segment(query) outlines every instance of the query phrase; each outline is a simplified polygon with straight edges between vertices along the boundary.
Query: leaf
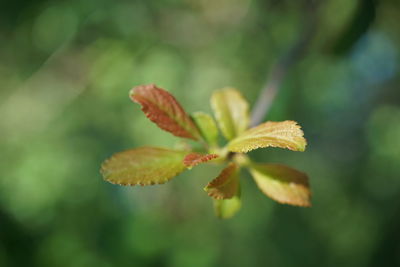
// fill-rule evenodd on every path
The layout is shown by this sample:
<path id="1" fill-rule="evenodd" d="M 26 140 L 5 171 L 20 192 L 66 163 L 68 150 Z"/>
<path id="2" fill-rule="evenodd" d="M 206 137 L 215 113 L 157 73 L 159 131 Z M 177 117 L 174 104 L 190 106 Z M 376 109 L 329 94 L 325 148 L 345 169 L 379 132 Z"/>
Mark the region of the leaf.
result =
<path id="1" fill-rule="evenodd" d="M 235 196 L 237 192 L 239 187 L 238 170 L 238 166 L 234 163 L 230 163 L 219 175 L 218 177 L 213 180 L 204 188 L 207 192 L 209 196 L 215 199 L 229 199 Z"/>
<path id="2" fill-rule="evenodd" d="M 187 155 L 186 155 L 184 159 L 183 160 L 184 165 L 189 168 L 191 168 L 201 163 L 204 163 L 213 159 L 217 158 L 219 156 L 216 154 L 205 154 L 195 153 L 191 153 Z"/>
<path id="3" fill-rule="evenodd" d="M 192 120 L 175 98 L 168 92 L 160 88 L 153 84 L 148 85 L 143 85 L 133 88 L 130 92 L 130 97 L 134 102 L 138 103 L 142 106 L 142 110 L 149 119 L 158 125 L 158 127 L 171 133 L 176 136 L 181 137 L 188 138 L 196 140 L 200 138 L 200 133 Z"/>
<path id="4" fill-rule="evenodd" d="M 231 141 L 228 145 L 228 151 L 245 153 L 258 148 L 273 147 L 286 148 L 295 151 L 304 151 L 306 146 L 306 140 L 303 136 L 303 132 L 298 124 L 294 121 L 285 121 L 281 122 L 266 122 L 248 130 L 238 137 Z"/>
<path id="5" fill-rule="evenodd" d="M 310 197 L 311 199 L 311 193 L 309 187 L 307 175 L 290 167 L 278 164 L 252 164 L 250 171 L 255 181 L 262 192 L 272 199 L 280 203 L 306 207 L 311 206 Z"/>
<path id="6" fill-rule="evenodd" d="M 229 140 L 230 140 L 239 135 L 248 128 L 249 123 L 248 104 L 245 99 L 238 90 L 231 88 L 225 88 L 214 92 L 211 98 L 211 105 L 219 127 L 223 135 Z"/>
<path id="7" fill-rule="evenodd" d="M 183 163 L 183 158 L 187 152 L 183 151 L 179 151 L 153 147 L 140 147 L 140 148 L 129 150 L 115 154 L 104 162 L 101 168 L 101 172 L 105 180 L 115 184 L 124 185 L 149 185 L 165 183 L 186 169 L 185 165 Z"/>
<path id="8" fill-rule="evenodd" d="M 241 206 L 241 200 L 238 191 L 238 194 L 233 197 L 234 198 L 228 199 L 223 199 L 215 200 L 214 198 L 214 208 L 216 215 L 220 218 L 224 219 L 228 219 L 232 217 L 240 210 Z"/>
<path id="9" fill-rule="evenodd" d="M 209 115 L 205 113 L 201 112 L 195 112 L 192 116 L 194 120 L 194 121 L 201 133 L 201 134 L 208 144 L 215 146 L 217 145 L 218 134 L 218 130 L 215 122 L 213 118 Z"/>

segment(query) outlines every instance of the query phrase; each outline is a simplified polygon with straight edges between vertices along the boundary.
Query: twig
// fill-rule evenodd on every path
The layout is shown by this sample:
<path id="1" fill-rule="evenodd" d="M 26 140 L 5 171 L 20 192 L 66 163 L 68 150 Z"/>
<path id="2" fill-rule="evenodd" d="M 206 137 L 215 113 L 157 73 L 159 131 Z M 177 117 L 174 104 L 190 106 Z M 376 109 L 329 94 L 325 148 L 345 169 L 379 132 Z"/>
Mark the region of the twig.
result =
<path id="1" fill-rule="evenodd" d="M 316 27 L 316 13 L 317 7 L 313 0 L 308 0 L 305 4 L 305 11 L 304 13 L 306 22 L 302 33 L 300 34 L 298 39 L 288 51 L 276 63 L 272 68 L 265 85 L 263 87 L 252 111 L 251 126 L 255 126 L 262 122 L 265 115 L 269 109 L 273 100 L 276 96 L 277 92 L 281 85 L 283 80 L 291 67 L 296 63 L 304 56 L 307 47 L 311 41 L 315 33 Z"/>

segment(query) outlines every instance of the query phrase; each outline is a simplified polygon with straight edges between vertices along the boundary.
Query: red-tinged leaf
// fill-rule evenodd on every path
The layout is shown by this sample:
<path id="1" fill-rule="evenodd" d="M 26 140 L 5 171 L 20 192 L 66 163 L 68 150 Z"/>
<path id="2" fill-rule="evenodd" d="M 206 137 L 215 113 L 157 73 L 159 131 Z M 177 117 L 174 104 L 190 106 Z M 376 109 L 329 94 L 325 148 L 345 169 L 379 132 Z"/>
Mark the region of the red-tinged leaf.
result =
<path id="1" fill-rule="evenodd" d="M 273 147 L 286 148 L 295 151 L 304 151 L 306 146 L 306 140 L 303 136 L 303 132 L 298 124 L 294 121 L 285 121 L 281 122 L 267 122 L 259 125 L 246 131 L 238 137 L 231 141 L 228 145 L 228 151 L 245 153 L 258 148 Z"/>
<path id="2" fill-rule="evenodd" d="M 191 168 L 201 163 L 204 163 L 213 159 L 217 158 L 219 156 L 216 154 L 205 154 L 195 153 L 191 153 L 187 155 L 186 155 L 183 161 L 184 165 L 189 168 Z"/>
<path id="3" fill-rule="evenodd" d="M 306 174 L 286 166 L 278 164 L 252 164 L 250 171 L 255 181 L 262 192 L 272 199 L 280 203 L 306 207 L 311 206 L 311 193 L 309 187 L 308 178 Z"/>
<path id="4" fill-rule="evenodd" d="M 160 128 L 169 132 L 176 136 L 197 140 L 201 137 L 199 131 L 193 121 L 174 97 L 169 92 L 157 87 L 153 84 L 148 85 L 143 85 L 133 88 L 130 93 L 131 100 L 142 105 L 142 110 L 148 118 L 159 126 Z"/>
<path id="5" fill-rule="evenodd" d="M 218 177 L 213 180 L 204 188 L 210 197 L 212 197 L 215 199 L 229 199 L 235 196 L 239 188 L 238 170 L 238 166 L 234 163 L 230 163 L 219 175 Z"/>
<path id="6" fill-rule="evenodd" d="M 149 185 L 165 183 L 186 169 L 185 165 L 183 163 L 183 159 L 187 151 L 179 151 L 161 148 L 149 147 L 140 147 L 140 148 L 124 151 L 114 155 L 103 163 L 101 168 L 101 172 L 105 180 L 115 184 L 124 185 Z"/>

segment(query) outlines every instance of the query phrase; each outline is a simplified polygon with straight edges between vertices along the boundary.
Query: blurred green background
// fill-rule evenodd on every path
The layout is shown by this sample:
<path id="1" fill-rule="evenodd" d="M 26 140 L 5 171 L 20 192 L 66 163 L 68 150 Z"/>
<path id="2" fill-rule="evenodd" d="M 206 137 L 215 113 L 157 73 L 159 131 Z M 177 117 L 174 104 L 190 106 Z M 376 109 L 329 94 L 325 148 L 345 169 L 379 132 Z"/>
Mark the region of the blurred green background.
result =
<path id="1" fill-rule="evenodd" d="M 246 172 L 242 176 L 243 209 L 231 220 L 221 221 L 214 216 L 211 201 L 202 188 L 219 171 L 207 165 L 200 166 L 161 186 L 124 188 L 104 182 L 99 173 L 100 163 L 115 152 L 143 145 L 174 147 L 178 139 L 153 125 L 128 98 L 128 90 L 135 85 L 153 83 L 172 92 L 189 112 L 200 110 L 210 111 L 209 98 L 213 90 L 227 86 L 237 87 L 253 104 L 266 80 L 271 67 L 300 37 L 309 15 L 304 9 L 305 0 L 144 0 L 140 1 L 78 0 L 60 1 L 2 0 L 0 8 L 0 266 L 172 266 L 176 267 L 227 266 L 400 266 L 400 92 L 399 88 L 400 4 L 399 0 L 320 0 L 315 11 L 315 33 L 302 60 L 290 69 L 265 120 L 297 120 L 304 129 L 309 145 L 305 153 L 297 153 L 276 149 L 263 149 L 251 154 L 260 161 L 286 163 L 309 174 L 313 192 L 313 207 L 305 209 L 276 204 L 261 193 Z"/>

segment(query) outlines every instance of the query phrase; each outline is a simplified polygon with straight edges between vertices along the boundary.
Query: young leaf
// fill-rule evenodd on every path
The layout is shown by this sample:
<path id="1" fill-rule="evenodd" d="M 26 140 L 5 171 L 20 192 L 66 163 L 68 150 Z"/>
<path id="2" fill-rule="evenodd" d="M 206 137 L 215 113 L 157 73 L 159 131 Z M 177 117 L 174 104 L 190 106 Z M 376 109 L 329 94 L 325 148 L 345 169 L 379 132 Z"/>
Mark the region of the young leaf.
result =
<path id="1" fill-rule="evenodd" d="M 240 92 L 235 89 L 231 88 L 225 88 L 214 92 L 211 98 L 211 105 L 218 124 L 221 131 L 224 136 L 229 140 L 230 140 L 239 135 L 248 128 L 249 122 L 248 108 L 248 104 Z"/>
<path id="2" fill-rule="evenodd" d="M 219 175 L 218 177 L 213 180 L 204 188 L 210 197 L 212 197 L 215 199 L 229 199 L 235 196 L 237 192 L 239 187 L 238 168 L 237 164 L 231 162 Z"/>
<path id="3" fill-rule="evenodd" d="M 203 137 L 207 142 L 209 144 L 213 146 L 217 145 L 218 134 L 218 130 L 215 122 L 213 118 L 209 115 L 205 113 L 201 112 L 195 112 L 192 116 L 194 120 L 195 123 L 199 129 Z"/>
<path id="4" fill-rule="evenodd" d="M 159 126 L 160 128 L 169 132 L 176 136 L 181 137 L 188 138 L 196 140 L 200 138 L 200 133 L 192 120 L 177 101 L 169 92 L 157 87 L 153 84 L 148 85 L 143 85 L 133 88 L 130 92 L 130 96 L 133 101 L 140 104 L 142 106 L 142 110 L 148 118 Z"/>
<path id="5" fill-rule="evenodd" d="M 241 200 L 238 192 L 233 198 L 227 199 L 217 199 L 219 200 L 214 199 L 214 209 L 216 214 L 219 218 L 226 219 L 233 217 L 240 209 L 241 207 Z"/>
<path id="6" fill-rule="evenodd" d="M 286 166 L 278 164 L 252 164 L 250 171 L 256 183 L 262 192 L 274 200 L 280 203 L 306 207 L 311 206 L 310 197 L 311 199 L 311 194 L 306 174 Z"/>
<path id="7" fill-rule="evenodd" d="M 214 154 L 205 154 L 195 153 L 191 153 L 187 155 L 186 155 L 184 159 L 183 160 L 184 165 L 189 168 L 191 168 L 201 163 L 205 163 L 205 162 L 209 161 L 218 157 L 218 155 Z"/>
<path id="8" fill-rule="evenodd" d="M 101 172 L 105 180 L 115 184 L 124 185 L 149 185 L 165 183 L 186 169 L 185 165 L 183 163 L 183 159 L 187 152 L 151 147 L 140 147 L 142 148 L 133 149 L 118 153 L 114 155 L 102 163 Z"/>
<path id="9" fill-rule="evenodd" d="M 303 136 L 303 132 L 298 124 L 294 121 L 284 121 L 282 122 L 267 122 L 259 125 L 246 131 L 241 135 L 233 140 L 228 145 L 228 150 L 235 152 L 240 152 L 244 153 L 258 148 L 271 147 L 276 147 L 285 148 L 296 151 L 304 151 L 306 146 L 306 141 Z"/>

